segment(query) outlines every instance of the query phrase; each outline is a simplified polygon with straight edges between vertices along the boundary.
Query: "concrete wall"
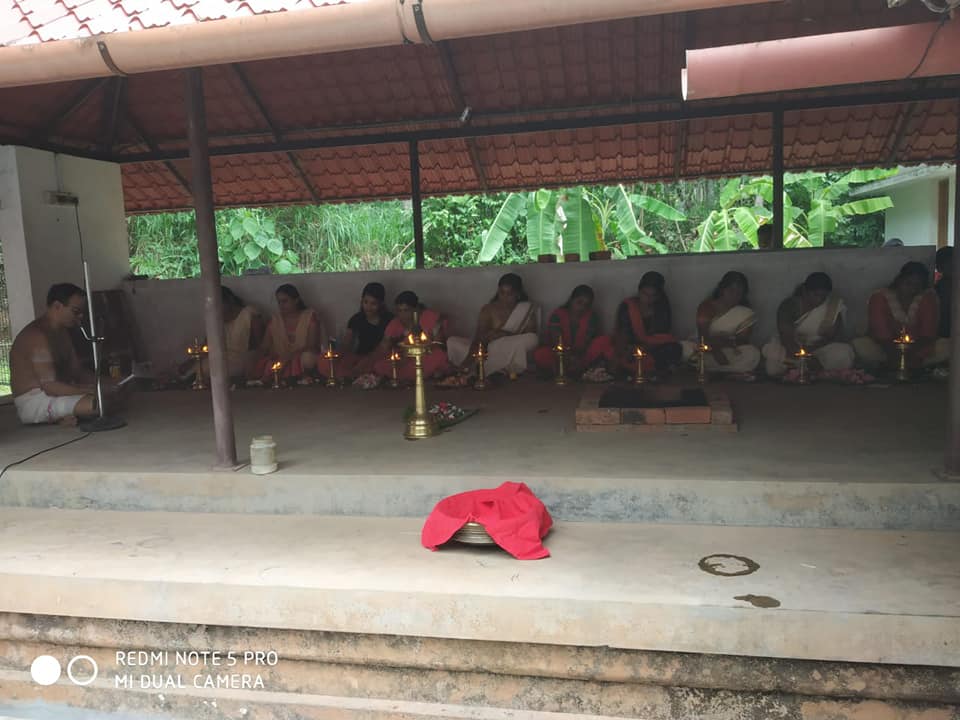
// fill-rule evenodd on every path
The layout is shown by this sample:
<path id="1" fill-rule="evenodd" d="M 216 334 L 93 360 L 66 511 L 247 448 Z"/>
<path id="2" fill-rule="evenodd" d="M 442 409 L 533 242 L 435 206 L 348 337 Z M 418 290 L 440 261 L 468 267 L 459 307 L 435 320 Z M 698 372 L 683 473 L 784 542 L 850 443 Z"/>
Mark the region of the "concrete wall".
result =
<path id="1" fill-rule="evenodd" d="M 837 290 L 850 307 L 848 327 L 859 333 L 865 328 L 865 304 L 870 291 L 889 282 L 904 262 L 915 259 L 932 265 L 934 247 L 909 248 L 804 250 L 663 256 L 621 261 L 561 264 L 533 264 L 512 268 L 494 267 L 227 278 L 223 281 L 248 302 L 273 313 L 273 291 L 284 282 L 294 282 L 308 304 L 319 311 L 330 333 L 340 336 L 350 315 L 357 310 L 362 284 L 375 280 L 385 283 L 390 301 L 401 290 L 412 289 L 429 305 L 449 315 L 453 333 L 471 334 L 479 307 L 495 293 L 498 276 L 513 269 L 522 276 L 530 295 L 548 311 L 562 303 L 576 284 L 585 283 L 593 286 L 606 331 L 610 327 L 617 302 L 634 292 L 641 274 L 654 269 L 664 274 L 674 313 L 674 332 L 683 338 L 693 333 L 695 308 L 728 269 L 744 271 L 751 283 L 751 298 L 760 318 L 755 340 L 764 343 L 773 332 L 777 306 L 810 271 L 830 272 Z M 188 339 L 204 333 L 199 280 L 138 280 L 125 283 L 149 357 L 160 370 L 182 360 L 182 352 Z"/>
<path id="2" fill-rule="evenodd" d="M 76 158 L 32 149 L 6 146 L 0 149 L 0 232 L 2 237 L 12 323 L 14 333 L 43 310 L 48 286 L 57 282 L 71 282 L 83 286 L 80 237 L 77 212 L 83 241 L 83 255 L 91 265 L 91 285 L 98 290 L 116 288 L 129 271 L 129 253 L 119 165 Z M 78 208 L 49 204 L 46 193 L 57 190 L 72 193 L 80 199 Z"/>
<path id="3" fill-rule="evenodd" d="M 894 203 L 894 207 L 885 211 L 885 240 L 900 238 L 905 245 L 936 245 L 938 232 L 939 204 L 939 178 L 932 178 L 909 183 L 892 188 L 886 193 Z M 948 244 L 954 245 L 955 186 L 956 180 L 953 174 L 949 179 L 949 195 L 950 201 L 948 227 Z"/>
<path id="4" fill-rule="evenodd" d="M 2 248 L 12 332 L 15 333 L 34 318 L 33 293 L 29 272 L 23 272 L 19 270 L 28 267 L 28 260 L 23 215 L 21 205 L 21 194 L 16 161 L 16 148 L 12 146 L 0 146 L 0 241 Z"/>

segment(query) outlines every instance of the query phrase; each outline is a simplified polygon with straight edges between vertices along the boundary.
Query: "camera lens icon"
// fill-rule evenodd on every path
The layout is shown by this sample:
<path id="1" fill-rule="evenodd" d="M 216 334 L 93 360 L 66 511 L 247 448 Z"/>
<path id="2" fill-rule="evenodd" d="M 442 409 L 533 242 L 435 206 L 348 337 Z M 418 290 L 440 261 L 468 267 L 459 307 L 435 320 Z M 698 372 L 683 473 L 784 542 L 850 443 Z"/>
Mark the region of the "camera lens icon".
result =
<path id="1" fill-rule="evenodd" d="M 62 670 L 60 663 L 57 659 L 49 655 L 42 655 L 35 658 L 31 665 L 30 670 L 33 681 L 42 686 L 46 686 L 53 685 L 60 678 Z"/>
<path id="2" fill-rule="evenodd" d="M 87 686 L 94 682 L 98 676 L 99 670 L 97 663 L 93 658 L 87 655 L 79 655 L 72 658 L 67 665 L 66 672 L 68 677 L 76 686 Z M 60 663 L 55 657 L 48 655 L 41 655 L 33 660 L 30 670 L 32 679 L 40 686 L 49 686 L 54 684 L 61 678 L 62 668 Z"/>

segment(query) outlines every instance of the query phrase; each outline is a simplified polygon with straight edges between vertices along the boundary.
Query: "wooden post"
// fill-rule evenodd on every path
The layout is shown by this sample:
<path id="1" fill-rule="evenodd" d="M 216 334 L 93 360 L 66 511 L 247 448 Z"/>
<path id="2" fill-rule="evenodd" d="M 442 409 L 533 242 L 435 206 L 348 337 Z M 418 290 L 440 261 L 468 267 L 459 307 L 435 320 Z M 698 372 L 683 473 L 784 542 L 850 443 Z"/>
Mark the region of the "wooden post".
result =
<path id="1" fill-rule="evenodd" d="M 213 195 L 201 68 L 192 68 L 186 71 L 186 94 L 189 149 L 192 173 L 192 192 L 196 216 L 202 289 L 204 298 L 204 315 L 207 338 L 209 370 L 218 468 L 234 468 L 237 464 L 236 448 L 225 346 L 225 339 L 216 230 L 213 203 Z"/>
<path id="2" fill-rule="evenodd" d="M 771 242 L 771 249 L 782 249 L 784 238 L 784 155 L 783 110 L 779 108 L 773 112 L 772 142 L 773 160 L 773 234 Z"/>
<path id="3" fill-rule="evenodd" d="M 946 449 L 945 468 L 947 476 L 953 479 L 960 479 L 960 294 L 957 287 L 957 279 L 960 275 L 960 254 L 955 250 L 960 240 L 960 98 L 957 99 L 957 122 L 955 156 L 954 221 L 954 241 L 953 274 L 951 292 L 951 306 L 950 371 L 948 397 L 949 403 L 947 428 L 948 432 Z"/>
<path id="4" fill-rule="evenodd" d="M 424 269 L 425 263 L 422 211 L 422 201 L 420 183 L 420 171 L 418 143 L 414 140 L 409 142 L 409 156 L 413 210 L 414 234 L 415 262 L 417 269 Z"/>

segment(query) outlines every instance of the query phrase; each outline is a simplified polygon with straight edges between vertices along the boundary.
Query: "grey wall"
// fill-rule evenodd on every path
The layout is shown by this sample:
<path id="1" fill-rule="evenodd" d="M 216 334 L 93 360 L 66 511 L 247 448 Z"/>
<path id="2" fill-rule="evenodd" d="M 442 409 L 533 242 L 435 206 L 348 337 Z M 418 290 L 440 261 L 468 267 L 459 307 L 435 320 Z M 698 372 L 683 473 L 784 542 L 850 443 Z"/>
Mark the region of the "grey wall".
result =
<path id="1" fill-rule="evenodd" d="M 695 308 L 727 270 L 735 269 L 745 273 L 751 282 L 751 300 L 760 317 L 755 342 L 764 343 L 773 332 L 776 307 L 810 271 L 826 271 L 832 276 L 837 292 L 846 300 L 851 312 L 847 324 L 851 332 L 863 332 L 867 297 L 874 288 L 887 284 L 904 262 L 915 259 L 932 265 L 934 250 L 933 246 L 880 249 L 824 249 L 660 256 L 618 261 L 560 264 L 532 264 L 511 268 L 500 266 L 492 267 L 225 278 L 224 282 L 250 303 L 272 313 L 274 289 L 284 282 L 294 282 L 308 304 L 319 311 L 329 332 L 341 335 L 347 319 L 358 307 L 362 284 L 376 279 L 387 287 L 389 301 L 402 290 L 413 289 L 425 303 L 449 315 L 453 332 L 470 335 L 478 309 L 494 294 L 499 275 L 512 270 L 522 275 L 529 294 L 548 311 L 565 301 L 574 286 L 581 283 L 592 285 L 607 330 L 618 302 L 635 291 L 640 275 L 650 269 L 663 273 L 674 312 L 674 333 L 684 338 L 693 332 Z M 183 359 L 183 349 L 193 336 L 203 334 L 202 305 L 198 280 L 141 280 L 124 283 L 132 303 L 146 352 L 157 369 L 164 369 Z"/>

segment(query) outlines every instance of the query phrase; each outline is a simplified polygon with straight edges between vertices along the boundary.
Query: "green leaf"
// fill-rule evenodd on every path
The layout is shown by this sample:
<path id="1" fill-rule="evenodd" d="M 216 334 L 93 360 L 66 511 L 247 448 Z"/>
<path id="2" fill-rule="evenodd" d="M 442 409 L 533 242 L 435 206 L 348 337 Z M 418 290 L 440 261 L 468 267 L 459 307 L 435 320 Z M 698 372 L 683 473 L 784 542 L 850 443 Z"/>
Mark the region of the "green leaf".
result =
<path id="1" fill-rule="evenodd" d="M 887 196 L 871 198 L 853 201 L 836 206 L 835 209 L 837 213 L 844 216 L 859 215 L 865 215 L 883 211 L 890 208 L 894 207 L 892 200 Z"/>
<path id="2" fill-rule="evenodd" d="M 677 222 L 684 221 L 688 218 L 684 213 L 661 201 L 649 195 L 636 195 L 632 197 L 635 204 L 643 209 L 667 220 Z"/>
<path id="3" fill-rule="evenodd" d="M 270 240 L 267 236 L 259 232 L 254 235 L 254 241 L 259 247 L 263 248 L 267 247 Z"/>
<path id="4" fill-rule="evenodd" d="M 245 235 L 243 224 L 239 218 L 234 218 L 229 225 L 229 233 L 233 240 L 238 241 Z"/>
<path id="5" fill-rule="evenodd" d="M 585 194 L 575 194 L 571 193 L 561 205 L 566 219 L 566 223 L 562 231 L 564 253 L 579 251 L 583 261 L 589 259 L 589 253 L 597 250 L 599 246 L 591 205 Z"/>
<path id="6" fill-rule="evenodd" d="M 733 216 L 736 223 L 746 240 L 754 247 L 758 247 L 757 231 L 760 226 L 756 215 L 753 208 L 741 207 L 737 207 L 733 209 Z"/>
<path id="7" fill-rule="evenodd" d="M 493 259 L 500 251 L 507 236 L 515 224 L 520 212 L 524 209 L 526 204 L 522 195 L 512 192 L 505 200 L 492 224 L 484 234 L 484 240 L 479 256 L 479 262 L 487 262 Z"/>
<path id="8" fill-rule="evenodd" d="M 280 274 L 289 274 L 293 272 L 295 268 L 294 265 L 285 258 L 282 258 L 276 262 L 274 266 L 275 271 Z"/>
<path id="9" fill-rule="evenodd" d="M 276 231 L 275 221 L 271 218 L 267 218 L 263 220 L 261 227 L 268 235 L 275 235 Z"/>
<path id="10" fill-rule="evenodd" d="M 242 219 L 242 227 L 245 233 L 252 236 L 257 234 L 259 230 L 259 226 L 257 222 L 251 217 L 248 216 Z"/>
<path id="11" fill-rule="evenodd" d="M 741 187 L 741 180 L 738 178 L 733 178 L 726 182 L 720 196 L 719 201 L 722 208 L 728 208 L 737 200 Z"/>
<path id="12" fill-rule="evenodd" d="M 276 238 L 270 238 L 266 246 L 268 251 L 274 255 L 279 256 L 283 254 L 284 250 L 282 241 Z"/>
<path id="13" fill-rule="evenodd" d="M 249 241 L 244 245 L 243 250 L 244 254 L 250 261 L 254 261 L 259 257 L 261 249 L 255 242 Z"/>
<path id="14" fill-rule="evenodd" d="M 859 184 L 873 182 L 893 177 L 899 173 L 899 168 L 893 168 L 891 169 L 858 169 L 849 172 L 838 180 L 837 183 L 854 184 Z"/>
<path id="15" fill-rule="evenodd" d="M 553 192 L 546 190 L 539 190 L 529 194 L 527 205 L 527 216 L 526 233 L 529 257 L 535 260 L 539 254 L 553 254 L 557 253 L 556 238 L 556 204 Z"/>

